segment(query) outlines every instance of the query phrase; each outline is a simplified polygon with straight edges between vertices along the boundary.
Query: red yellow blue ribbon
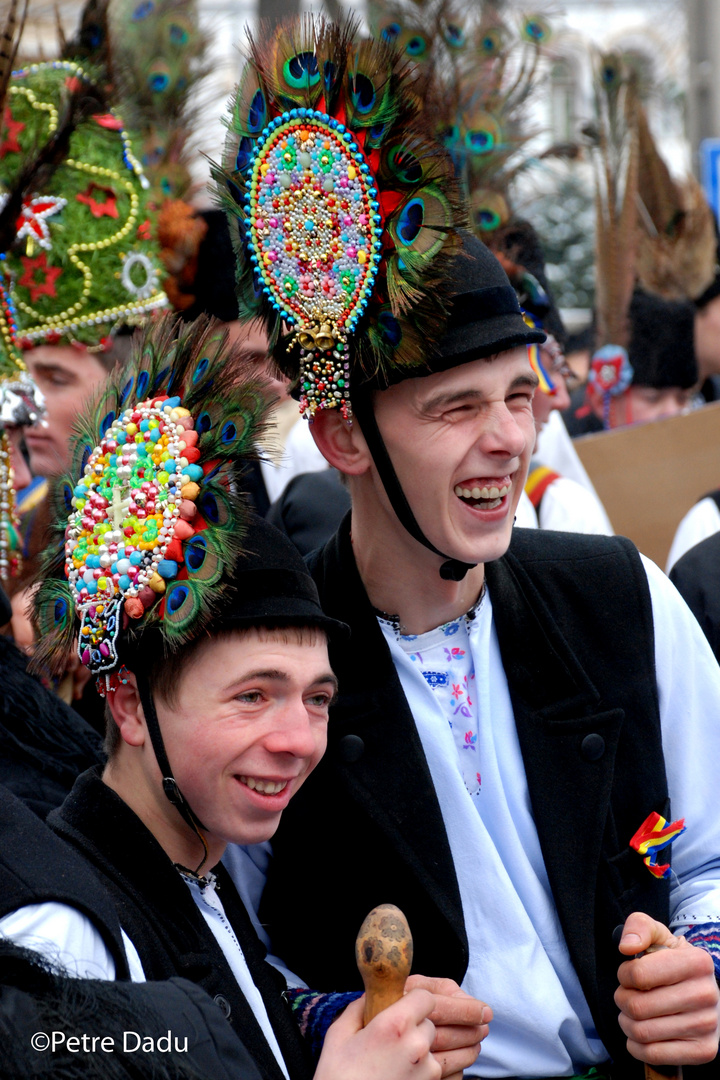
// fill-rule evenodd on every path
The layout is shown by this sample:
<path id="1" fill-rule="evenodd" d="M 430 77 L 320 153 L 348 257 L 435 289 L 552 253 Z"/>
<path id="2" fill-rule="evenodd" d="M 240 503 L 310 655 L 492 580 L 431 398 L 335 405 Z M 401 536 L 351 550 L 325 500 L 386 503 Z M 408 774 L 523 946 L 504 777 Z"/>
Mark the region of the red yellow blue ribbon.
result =
<path id="1" fill-rule="evenodd" d="M 543 392 L 550 395 L 556 394 L 557 390 L 543 364 L 541 358 L 540 346 L 536 344 L 532 344 L 528 346 L 528 354 L 531 366 L 538 377 L 539 381 L 539 389 Z M 535 329 L 542 329 L 541 323 L 534 316 L 523 310 L 523 319 L 528 326 Z"/>
<path id="2" fill-rule="evenodd" d="M 658 878 L 668 878 L 671 874 L 670 864 L 657 864 L 657 852 L 668 846 L 686 830 L 685 818 L 669 823 L 657 812 L 652 812 L 646 819 L 634 835 L 630 841 L 630 847 L 637 851 L 652 874 Z"/>

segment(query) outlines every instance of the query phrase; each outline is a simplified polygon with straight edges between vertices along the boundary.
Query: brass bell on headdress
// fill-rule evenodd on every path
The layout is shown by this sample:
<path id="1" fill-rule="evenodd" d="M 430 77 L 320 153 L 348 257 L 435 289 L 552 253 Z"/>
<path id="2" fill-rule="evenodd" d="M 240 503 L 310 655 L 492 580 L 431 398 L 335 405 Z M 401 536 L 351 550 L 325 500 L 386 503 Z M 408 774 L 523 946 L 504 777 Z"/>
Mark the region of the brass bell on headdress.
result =
<path id="1" fill-rule="evenodd" d="M 331 324 L 325 321 L 315 335 L 316 346 L 322 351 L 330 351 L 336 346 L 336 338 Z"/>
<path id="2" fill-rule="evenodd" d="M 315 346 L 315 334 L 310 330 L 303 330 L 298 332 L 297 336 L 297 340 L 301 347 L 309 351 L 313 350 Z"/>

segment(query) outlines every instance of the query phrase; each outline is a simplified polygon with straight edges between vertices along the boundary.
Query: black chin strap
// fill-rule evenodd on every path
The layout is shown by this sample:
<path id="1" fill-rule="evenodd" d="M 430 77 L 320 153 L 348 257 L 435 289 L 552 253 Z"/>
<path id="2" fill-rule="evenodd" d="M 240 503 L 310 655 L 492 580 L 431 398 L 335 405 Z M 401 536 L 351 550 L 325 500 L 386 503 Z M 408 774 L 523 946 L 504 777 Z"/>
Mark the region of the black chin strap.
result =
<path id="1" fill-rule="evenodd" d="M 374 462 L 388 498 L 400 522 L 412 537 L 428 549 L 445 560 L 438 571 L 444 580 L 461 581 L 476 564 L 470 564 L 446 556 L 429 541 L 422 531 L 405 496 L 377 424 L 372 403 L 372 396 L 370 392 L 357 394 L 357 400 L 353 397 L 353 410 L 359 421 Z"/>
<path id="2" fill-rule="evenodd" d="M 189 872 L 196 876 L 199 870 L 208 859 L 208 845 L 201 830 L 206 829 L 196 816 L 182 794 L 172 773 L 163 740 L 151 691 L 145 674 L 136 676 L 139 695 L 155 755 L 163 778 L 162 782 L 164 793 L 199 839 L 203 847 L 204 855 L 196 870 Z"/>

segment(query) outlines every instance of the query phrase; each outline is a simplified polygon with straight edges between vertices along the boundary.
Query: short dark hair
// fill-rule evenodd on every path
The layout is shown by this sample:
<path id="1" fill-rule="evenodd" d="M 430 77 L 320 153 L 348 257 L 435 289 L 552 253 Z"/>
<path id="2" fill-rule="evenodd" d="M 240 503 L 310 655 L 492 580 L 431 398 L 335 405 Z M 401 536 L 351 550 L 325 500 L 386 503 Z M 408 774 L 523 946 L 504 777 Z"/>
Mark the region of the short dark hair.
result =
<path id="1" fill-rule="evenodd" d="M 181 649 L 172 652 L 150 649 L 147 663 L 139 673 L 145 675 L 153 700 L 159 699 L 171 707 L 177 704 L 177 692 L 182 673 L 198 649 L 210 640 L 222 641 L 230 637 L 243 639 L 256 633 L 263 640 L 271 638 L 285 644 L 315 644 L 319 636 L 326 640 L 326 633 L 321 627 L 310 625 L 268 625 L 244 626 L 224 629 L 216 633 L 206 633 L 195 638 Z M 114 755 L 121 741 L 120 731 L 106 702 L 105 713 L 105 729 L 104 750 L 109 760 Z"/>

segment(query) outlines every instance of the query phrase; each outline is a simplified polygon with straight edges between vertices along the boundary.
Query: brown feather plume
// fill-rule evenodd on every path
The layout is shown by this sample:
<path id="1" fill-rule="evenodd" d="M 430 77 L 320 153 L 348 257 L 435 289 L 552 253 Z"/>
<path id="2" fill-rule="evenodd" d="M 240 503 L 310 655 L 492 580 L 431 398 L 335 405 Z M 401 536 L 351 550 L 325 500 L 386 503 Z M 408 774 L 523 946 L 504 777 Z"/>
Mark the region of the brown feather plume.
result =
<path id="1" fill-rule="evenodd" d="M 613 54 L 600 57 L 595 85 L 596 122 L 584 131 L 591 138 L 596 188 L 596 309 L 597 347 L 609 344 L 627 347 L 629 338 L 628 312 L 635 282 L 638 241 L 638 221 L 637 200 L 639 161 L 635 100 L 635 85 L 624 69 L 620 58 Z"/>
<path id="2" fill-rule="evenodd" d="M 692 176 L 681 182 L 673 180 L 666 164 L 660 155 L 642 106 L 636 102 L 639 155 L 638 205 L 640 226 L 637 271 L 639 281 L 646 290 L 671 300 L 693 299 L 701 295 L 715 276 L 717 242 L 713 214 L 697 181 Z"/>
<path id="3" fill-rule="evenodd" d="M 10 7 L 0 34 L 0 129 L 2 126 L 7 88 L 23 30 L 28 7 L 28 0 L 11 0 Z"/>

